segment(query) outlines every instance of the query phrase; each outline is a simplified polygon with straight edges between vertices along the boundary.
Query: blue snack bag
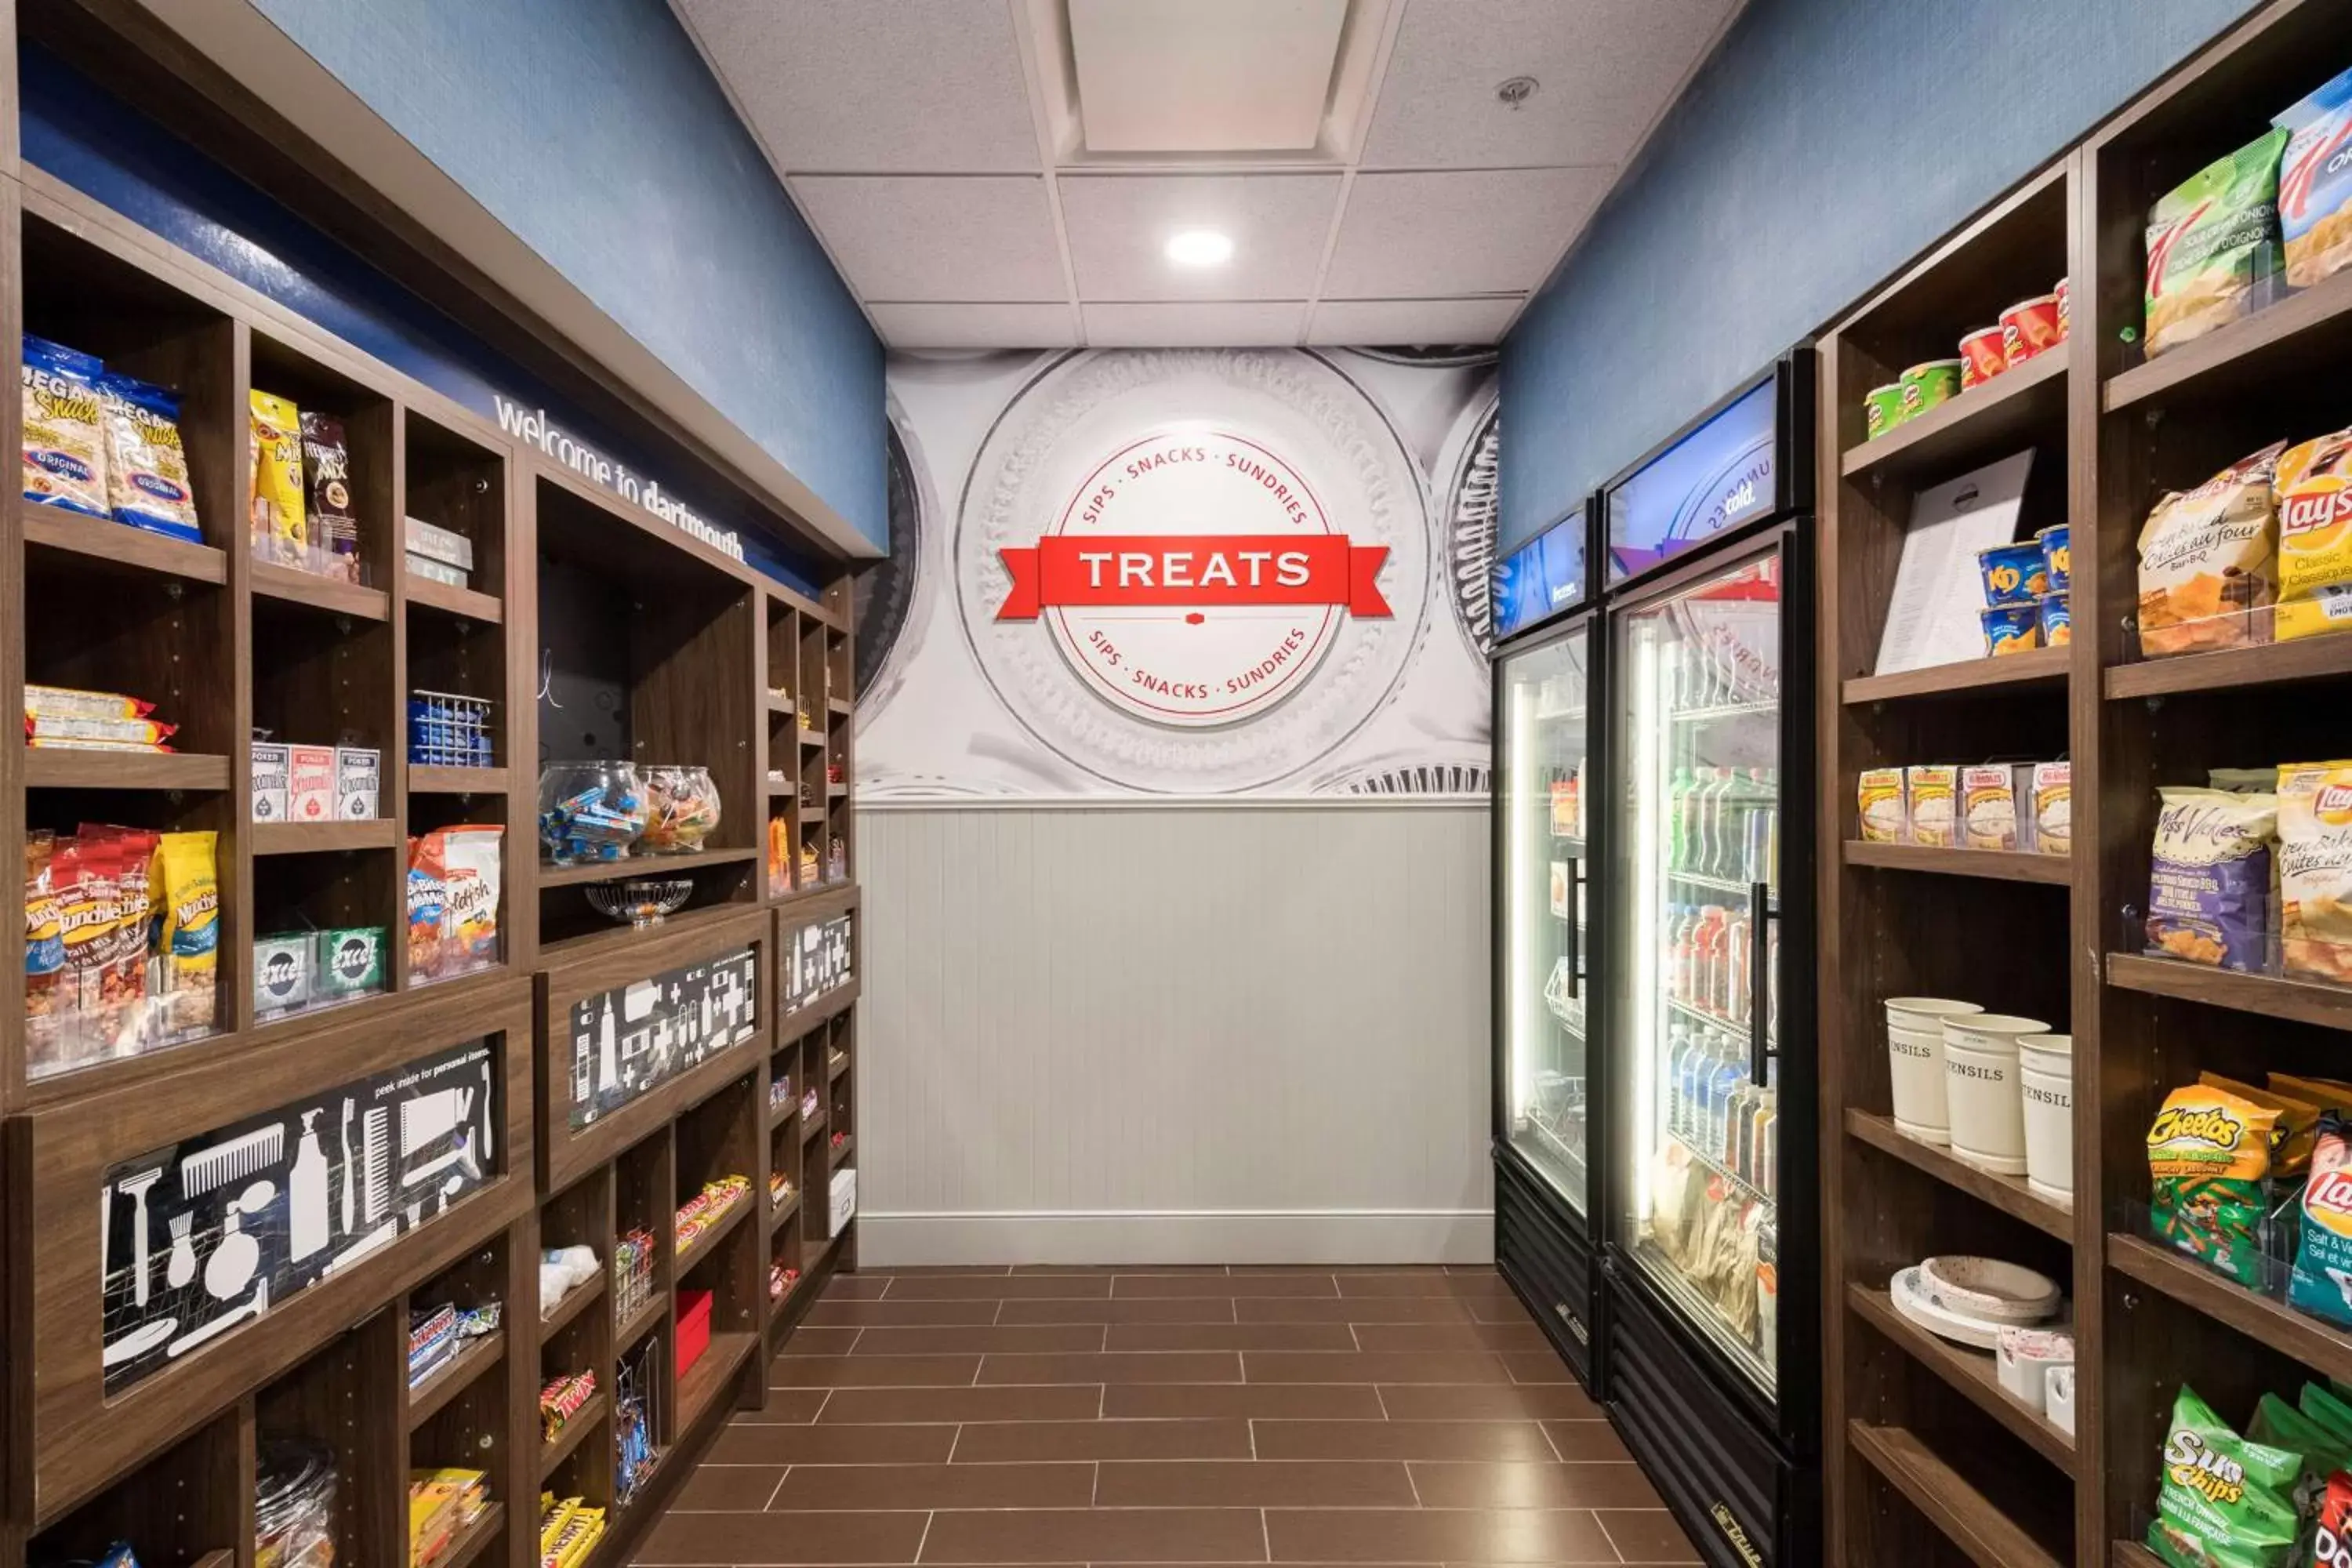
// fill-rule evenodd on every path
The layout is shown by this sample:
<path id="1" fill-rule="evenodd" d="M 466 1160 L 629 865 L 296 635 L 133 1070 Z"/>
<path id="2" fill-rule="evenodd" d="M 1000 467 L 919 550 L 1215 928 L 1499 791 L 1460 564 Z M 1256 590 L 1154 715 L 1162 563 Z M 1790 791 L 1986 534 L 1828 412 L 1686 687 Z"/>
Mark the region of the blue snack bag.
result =
<path id="1" fill-rule="evenodd" d="M 2289 1288 L 2289 1302 L 2302 1311 L 2339 1325 L 2352 1326 L 2352 1125 L 2332 1110 L 2321 1115 L 2310 1173 L 2302 1198 L 2303 1222 Z"/>
<path id="2" fill-rule="evenodd" d="M 188 542 L 201 542 L 187 461 L 177 423 L 177 398 L 170 391 L 125 376 L 106 373 L 98 381 L 106 447 L 107 488 L 112 516 L 119 521 Z"/>
<path id="3" fill-rule="evenodd" d="M 21 364 L 23 495 L 28 500 L 105 518 L 109 514 L 98 380 L 102 373 L 100 360 L 27 333 L 24 335 Z"/>
<path id="4" fill-rule="evenodd" d="M 2306 288 L 2352 263 L 2352 69 L 2347 69 L 2273 119 L 2272 123 L 2291 132 L 2281 159 L 2279 207 L 2288 282 L 2295 288 Z"/>

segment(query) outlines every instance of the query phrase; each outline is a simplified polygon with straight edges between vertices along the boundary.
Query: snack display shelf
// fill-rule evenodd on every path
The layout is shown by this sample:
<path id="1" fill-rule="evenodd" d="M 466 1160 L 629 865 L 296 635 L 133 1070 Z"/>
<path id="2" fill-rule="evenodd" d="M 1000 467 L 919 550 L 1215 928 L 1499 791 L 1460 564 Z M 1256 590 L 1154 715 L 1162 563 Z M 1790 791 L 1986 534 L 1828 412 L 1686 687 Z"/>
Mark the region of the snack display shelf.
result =
<path id="1" fill-rule="evenodd" d="M 675 1274 L 682 1278 L 715 1253 L 720 1245 L 749 1215 L 759 1199 L 755 1194 L 747 1193 L 729 1205 L 724 1214 L 683 1247 L 676 1248 Z"/>
<path id="2" fill-rule="evenodd" d="M 828 1120 L 827 1112 L 821 1109 L 814 1116 L 804 1119 L 801 1134 L 802 1140 L 805 1142 L 817 1136 L 826 1130 Z"/>
<path id="3" fill-rule="evenodd" d="M 276 602 L 301 606 L 319 613 L 359 620 L 381 622 L 391 618 L 392 596 L 383 590 L 331 579 L 309 572 L 257 560 L 248 563 L 249 579 L 254 594 Z"/>
<path id="4" fill-rule="evenodd" d="M 2070 355 L 2065 343 L 1908 419 L 1892 430 L 1844 452 L 1839 469 L 1848 479 L 1869 477 L 1903 478 L 1940 469 L 1972 456 L 1992 457 L 2032 439 L 2063 420 Z"/>
<path id="5" fill-rule="evenodd" d="M 224 755 L 195 753 L 149 753 L 30 748 L 24 756 L 24 779 L 28 788 L 216 792 L 227 790 L 231 775 L 230 759 Z"/>
<path id="6" fill-rule="evenodd" d="M 435 1563 L 435 1568 L 468 1568 L 499 1535 L 506 1520 L 506 1506 L 501 1500 L 493 1500 L 485 1504 L 479 1515 L 446 1545 Z"/>
<path id="7" fill-rule="evenodd" d="M 602 1273 L 573 1288 L 558 1301 L 553 1310 L 540 1320 L 540 1338 L 542 1342 L 552 1338 L 557 1332 L 568 1325 L 584 1310 L 603 1298 L 606 1290 L 606 1283 Z"/>
<path id="8" fill-rule="evenodd" d="M 2340 273 L 2110 377 L 2101 388 L 2102 411 L 2112 414 L 2154 401 L 2166 404 L 2189 397 L 2217 402 L 2310 369 L 2339 363 L 2352 346 L 2352 275 Z"/>
<path id="9" fill-rule="evenodd" d="M 466 795 L 492 795 L 503 794 L 509 789 L 511 776 L 509 770 L 499 767 L 453 767 L 413 763 L 406 765 L 407 788 L 411 794 Z"/>
<path id="10" fill-rule="evenodd" d="M 851 1061 L 845 1053 L 837 1061 L 829 1059 L 827 1063 L 827 1079 L 836 1081 L 850 1070 Z"/>
<path id="11" fill-rule="evenodd" d="M 1990 1352 L 1953 1344 L 1915 1325 L 1895 1309 L 1889 1292 L 1850 1280 L 1846 1290 L 1849 1310 L 1931 1373 L 2020 1437 L 2052 1464 L 2072 1476 L 2076 1452 L 2072 1435 L 2051 1423 L 2043 1414 L 2017 1400 L 2000 1385 L 1995 1357 Z"/>
<path id="12" fill-rule="evenodd" d="M 2106 955 L 2106 980 L 2113 987 L 2268 1016 L 2338 1028 L 2352 1028 L 2352 988 L 2317 982 L 2239 972 L 2168 958 L 2118 952 Z"/>
<path id="13" fill-rule="evenodd" d="M 728 1387 L 759 1343 L 757 1334 L 741 1331 L 714 1331 L 706 1349 L 678 1382 L 677 1431 L 681 1434 L 691 1431 L 724 1389 Z"/>
<path id="14" fill-rule="evenodd" d="M 116 523 L 102 521 L 29 501 L 19 501 L 19 521 L 26 545 L 70 554 L 94 569 L 121 574 L 152 574 L 210 585 L 225 585 L 230 577 L 227 552 L 209 545 L 183 541 Z"/>
<path id="15" fill-rule="evenodd" d="M 2111 701 L 2161 696 L 2171 693 L 2231 689 L 2337 679 L 2352 674 L 2352 637 L 2336 635 L 2147 659 L 2114 666 L 2104 671 L 2105 697 Z"/>
<path id="16" fill-rule="evenodd" d="M 793 699 L 770 691 L 765 700 L 767 710 L 772 715 L 787 717 L 797 716 L 797 707 Z"/>
<path id="17" fill-rule="evenodd" d="M 614 1355 L 616 1360 L 626 1355 L 654 1327 L 667 1317 L 669 1310 L 669 1299 L 666 1292 L 656 1289 L 634 1315 L 620 1325 L 614 1334 Z"/>
<path id="18" fill-rule="evenodd" d="M 2034 1193 L 2023 1179 L 1988 1173 L 1954 1157 L 1948 1149 L 1925 1143 L 1903 1134 L 1888 1117 L 1849 1107 L 1845 1117 L 1850 1136 L 2059 1240 L 2071 1243 L 2074 1232 L 2073 1210 Z"/>
<path id="19" fill-rule="evenodd" d="M 2068 886 L 2073 873 L 2069 857 L 2018 851 L 1965 849 L 1849 839 L 1843 842 L 1842 859 L 1848 866 L 2059 886 Z"/>
<path id="20" fill-rule="evenodd" d="M 1943 1460 L 1919 1436 L 1902 1426 L 1876 1425 L 1854 1419 L 1846 1427 L 1850 1448 L 1890 1488 L 1905 1499 L 1979 1568 L 2060 1568 L 2060 1563 L 1963 1475 Z"/>
<path id="21" fill-rule="evenodd" d="M 1842 700 L 1844 706 L 1864 706 L 1912 698 L 1969 698 L 1990 690 L 2039 688 L 2063 690 L 2072 659 L 2070 647 L 2063 646 L 1996 657 L 1989 656 L 1889 675 L 1853 677 L 1843 681 Z"/>
<path id="22" fill-rule="evenodd" d="M 801 1211 L 804 1195 L 796 1188 L 782 1205 L 771 1204 L 767 1223 L 768 1231 L 772 1234 Z"/>
<path id="23" fill-rule="evenodd" d="M 837 697 L 828 697 L 826 700 L 826 711 L 835 717 L 847 718 L 853 713 L 853 707 L 849 700 Z"/>
<path id="24" fill-rule="evenodd" d="M 308 823 L 254 824 L 247 831 L 253 855 L 266 856 L 393 847 L 398 840 L 398 823 L 389 816 L 368 819 Z"/>
<path id="25" fill-rule="evenodd" d="M 2135 1541 L 2125 1540 L 2113 1542 L 2111 1562 L 2114 1568 L 2164 1568 L 2163 1562 L 2146 1547 Z"/>
<path id="26" fill-rule="evenodd" d="M 802 747 L 805 749 L 822 749 L 826 743 L 826 733 L 821 729 L 809 729 L 803 728 L 798 731 Z"/>
<path id="27" fill-rule="evenodd" d="M 409 573 L 404 578 L 404 595 L 409 605 L 434 610 L 460 618 L 491 626 L 503 625 L 505 612 L 501 600 L 491 595 Z"/>
<path id="28" fill-rule="evenodd" d="M 424 1425 L 479 1376 L 498 1366 L 506 1352 L 507 1334 L 504 1327 L 467 1345 L 424 1382 L 408 1387 L 405 1393 L 405 1412 L 408 1429 L 413 1432 Z"/>
<path id="29" fill-rule="evenodd" d="M 666 918 L 659 925 L 643 930 L 619 925 L 551 942 L 542 940 L 538 950 L 542 969 L 559 963 L 568 965 L 593 959 L 611 959 L 655 936 L 674 935 L 740 919 L 751 906 L 740 904 L 717 904 L 702 908 L 690 908 Z"/>
<path id="30" fill-rule="evenodd" d="M 855 1138 L 845 1134 L 839 1142 L 828 1142 L 828 1160 L 830 1165 L 837 1166 L 854 1152 Z"/>
<path id="31" fill-rule="evenodd" d="M 607 1394 L 601 1388 L 572 1415 L 553 1438 L 545 1440 L 540 1446 L 539 1477 L 543 1487 L 589 1435 L 604 1427 L 607 1404 Z"/>
<path id="32" fill-rule="evenodd" d="M 679 855 L 634 855 L 622 860 L 595 862 L 562 867 L 541 864 L 536 874 L 541 888 L 577 886 L 601 882 L 642 879 L 663 879 L 683 875 L 699 868 L 742 864 L 760 858 L 760 851 L 751 848 L 714 848 Z"/>
<path id="33" fill-rule="evenodd" d="M 2144 1237 L 2116 1231 L 2106 1236 L 2107 1261 L 2116 1271 L 2332 1379 L 2352 1381 L 2352 1334 L 2232 1281 L 2200 1264 Z"/>

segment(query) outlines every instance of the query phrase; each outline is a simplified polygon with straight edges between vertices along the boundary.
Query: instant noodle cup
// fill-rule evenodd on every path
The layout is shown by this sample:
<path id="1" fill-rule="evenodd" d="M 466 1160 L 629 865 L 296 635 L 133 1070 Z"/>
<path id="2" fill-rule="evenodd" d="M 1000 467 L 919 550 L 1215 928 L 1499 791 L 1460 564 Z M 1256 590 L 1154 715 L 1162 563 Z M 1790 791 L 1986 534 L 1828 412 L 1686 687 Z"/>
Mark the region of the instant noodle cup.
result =
<path id="1" fill-rule="evenodd" d="M 2003 327 L 1996 324 L 1971 332 L 1959 341 L 1958 344 L 1962 364 L 1961 384 L 1963 390 L 1978 385 L 2008 369 Z"/>
<path id="2" fill-rule="evenodd" d="M 2066 593 L 2071 588 L 2070 529 L 2068 524 L 2060 523 L 2040 530 L 2034 539 L 2042 549 L 2049 593 Z"/>
<path id="3" fill-rule="evenodd" d="M 2000 319 L 2008 363 L 2012 367 L 2056 345 L 2063 338 L 2056 294 L 2047 294 L 2014 303 L 2001 313 Z"/>
<path id="4" fill-rule="evenodd" d="M 1906 416 L 1902 387 L 1899 382 L 1873 388 L 1865 395 L 1865 438 L 1875 438 L 1901 424 Z"/>
<path id="5" fill-rule="evenodd" d="M 1961 386 L 1961 362 L 1958 357 L 1921 363 L 1903 371 L 1899 379 L 1905 419 L 1915 417 L 1957 395 Z"/>
<path id="6" fill-rule="evenodd" d="M 2063 276 L 2055 284 L 2053 294 L 2056 308 L 2057 327 L 2059 340 L 2063 342 L 2070 333 L 2070 310 L 2069 279 Z"/>
<path id="7" fill-rule="evenodd" d="M 2067 594 L 2054 593 L 2043 596 L 2039 602 L 2038 630 L 2042 646 L 2051 647 L 2071 645 L 2071 624 Z"/>
<path id="8" fill-rule="evenodd" d="M 2039 606 L 2033 603 L 1993 606 L 1980 612 L 1980 621 L 1984 630 L 1989 654 L 1998 656 L 2030 651 L 2039 647 Z"/>
<path id="9" fill-rule="evenodd" d="M 2032 604 L 2051 590 L 2042 548 L 2037 541 L 1990 547 L 1977 553 L 1987 605 L 1995 606 L 2015 604 Z"/>

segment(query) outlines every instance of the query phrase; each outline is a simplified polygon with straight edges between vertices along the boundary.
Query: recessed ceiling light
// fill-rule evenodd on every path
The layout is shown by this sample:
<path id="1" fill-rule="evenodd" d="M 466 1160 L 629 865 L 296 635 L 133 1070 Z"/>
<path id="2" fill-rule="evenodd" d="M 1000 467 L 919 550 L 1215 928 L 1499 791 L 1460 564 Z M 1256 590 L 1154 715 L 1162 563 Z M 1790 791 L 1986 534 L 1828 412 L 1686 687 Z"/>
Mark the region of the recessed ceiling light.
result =
<path id="1" fill-rule="evenodd" d="M 1223 233 L 1209 230 L 1188 230 L 1172 235 L 1166 243 L 1165 253 L 1170 261 L 1181 267 L 1204 268 L 1222 265 L 1231 258 L 1234 248 L 1233 239 Z"/>

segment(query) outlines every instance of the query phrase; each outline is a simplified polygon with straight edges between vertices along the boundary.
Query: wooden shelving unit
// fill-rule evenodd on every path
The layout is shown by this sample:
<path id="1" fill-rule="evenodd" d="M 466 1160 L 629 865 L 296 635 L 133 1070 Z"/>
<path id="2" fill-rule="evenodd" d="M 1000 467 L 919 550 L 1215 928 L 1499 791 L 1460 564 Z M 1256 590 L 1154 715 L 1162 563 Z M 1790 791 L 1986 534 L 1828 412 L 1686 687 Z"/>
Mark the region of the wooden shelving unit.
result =
<path id="1" fill-rule="evenodd" d="M 2266 1071 L 2335 1072 L 2352 1021 L 2352 990 L 2150 957 L 2130 920 L 2146 904 L 2158 786 L 2333 752 L 2318 720 L 2352 692 L 2352 637 L 2142 659 L 2136 640 L 2137 533 L 2153 503 L 2277 438 L 2301 440 L 2346 424 L 2352 408 L 2317 372 L 2352 349 L 2352 276 L 2329 279 L 2151 361 L 2142 353 L 2145 217 L 2158 195 L 2266 130 L 2269 115 L 2352 64 L 2352 16 L 2313 0 L 2273 0 L 1958 233 L 1836 326 L 1822 342 L 1823 510 L 1823 695 L 1843 700 L 1822 742 L 1823 836 L 1853 840 L 1857 771 L 1894 763 L 2068 757 L 2073 769 L 2071 854 L 1987 877 L 1969 854 L 1853 844 L 1822 869 L 1822 1035 L 1829 1289 L 1825 1439 L 1833 1563 L 1920 1560 L 2143 1566 L 2170 1401 L 2186 1383 L 2242 1430 L 2258 1396 L 2315 1375 L 2352 1376 L 2352 1337 L 2131 1231 L 2148 1195 L 2145 1134 L 2163 1095 L 2208 1068 L 2259 1083 Z M 1890 678 L 1869 674 L 1912 491 L 2029 445 L 2038 451 L 2026 526 L 2071 525 L 2072 647 Z M 1902 1137 L 1891 1121 L 1882 1000 L 1899 994 L 1958 996 L 2070 1030 L 2074 1063 L 2073 1192 L 2065 1205 Z M 1889 1275 L 1930 1252 L 1990 1252 L 2067 1279 L 2077 1344 L 2077 1430 L 2071 1440 L 1989 1382 L 1983 1358 L 1924 1335 L 1892 1312 Z M 2043 290 L 2062 273 L 2070 279 L 2073 336 L 2063 359 L 2000 399 L 1961 396 L 1908 440 L 1861 441 L 1861 393 L 2010 299 Z M 1985 935 L 1998 931 L 2000 963 L 1982 963 Z"/>
<path id="2" fill-rule="evenodd" d="M 144 1562 L 223 1568 L 249 1557 L 257 1476 L 279 1438 L 326 1444 L 342 1498 L 340 1555 L 367 1564 L 404 1563 L 411 1468 L 483 1469 L 490 1506 L 441 1559 L 444 1568 L 523 1568 L 533 1560 L 542 1485 L 614 1510 L 595 1565 L 623 1562 L 728 1412 L 763 1401 L 766 1364 L 855 1241 L 825 1231 L 828 1161 L 767 1112 L 771 1068 L 821 1086 L 820 1124 L 854 1127 L 854 1070 L 825 1074 L 828 1051 L 853 1053 L 855 980 L 786 1020 L 778 944 L 809 920 L 861 918 L 855 881 L 852 613 L 847 562 L 758 485 L 645 416 L 632 389 L 551 341 L 584 424 L 603 423 L 672 497 L 724 516 L 782 578 L 572 471 L 546 451 L 16 158 L 0 150 L 0 354 L 36 332 L 175 390 L 202 540 L 192 543 L 23 501 L 0 510 L 0 700 L 19 708 L 27 681 L 132 694 L 177 728 L 168 754 L 0 747 L 0 839 L 93 821 L 216 835 L 219 964 L 213 1031 L 173 1047 L 36 1075 L 22 1029 L 0 1037 L 0 1100 L 12 1182 L 5 1452 L 14 1481 L 0 1504 L 0 1567 L 90 1558 L 128 1539 Z M 289 1162 L 309 1132 L 347 1163 L 371 1134 L 357 1097 L 341 1117 L 329 1096 L 483 1044 L 487 1065 L 467 1057 L 461 1159 L 446 1166 L 395 1117 L 372 1134 L 407 1217 L 377 1224 L 357 1178 L 328 1188 L 331 1260 L 174 1352 L 135 1383 L 109 1386 L 126 1338 L 101 1310 L 136 1268 L 166 1278 L 161 1219 L 145 1257 L 90 1233 L 91 1197 L 180 1190 L 133 1168 L 248 1124 Z M 740 1037 L 581 1128 L 569 1116 L 575 1047 L 565 1007 L 732 952 L 751 954 Z M 541 763 L 582 756 L 708 768 L 722 809 L 704 851 L 573 870 L 540 867 L 536 823 Z M 257 389 L 343 420 L 360 545 L 355 583 L 296 569 L 248 537 L 248 395 Z M 206 157 L 242 156 L 262 142 L 100 6 L 0 4 L 19 37 L 112 61 L 114 85 Z M 459 825 L 504 830 L 496 964 L 447 974 L 406 939 L 410 842 Z M 381 763 L 376 816 L 361 821 L 255 822 L 250 806 L 256 731 L 279 742 L 373 747 Z M 257 938 L 359 927 L 382 930 L 380 990 L 289 1016 L 266 1016 L 257 997 Z M 457 694 L 486 704 L 490 752 L 410 756 L 412 693 Z M 502 1323 L 413 1384 L 406 1378 L 412 1315 L 498 1302 Z M 690 880 L 685 910 L 640 930 L 593 912 L 586 887 L 637 875 Z M 404 518 L 463 536 L 474 560 L 462 587 L 407 569 Z M 677 1208 L 722 1174 L 751 1184 L 736 1213 L 679 1254 Z M 624 1499 L 614 1446 L 624 1399 L 645 1396 L 659 1460 Z M 551 1374 L 593 1369 L 598 1393 L 553 1441 L 542 1443 L 537 1394 Z M 0 1016 L 25 1016 L 22 882 L 0 917 Z M 598 1272 L 541 1314 L 541 1253 L 577 1245 L 594 1252 Z M 651 1292 L 627 1303 L 612 1272 L 616 1242 L 639 1228 L 656 1237 Z M 679 1295 L 711 1293 L 710 1348 L 678 1376 Z M 768 876 L 770 820 L 790 819 L 787 879 Z M 426 269 L 436 247 L 401 244 L 372 262 Z M 256 1245 L 269 1268 L 295 1248 L 282 1222 Z M 7 125 L 16 123 L 14 54 L 0 68 Z M 770 1295 L 774 1261 L 796 1269 L 793 1289 Z M 771 1169 L 788 1173 L 791 1200 L 770 1204 Z M 208 1260 L 233 1226 L 191 1244 Z"/>

